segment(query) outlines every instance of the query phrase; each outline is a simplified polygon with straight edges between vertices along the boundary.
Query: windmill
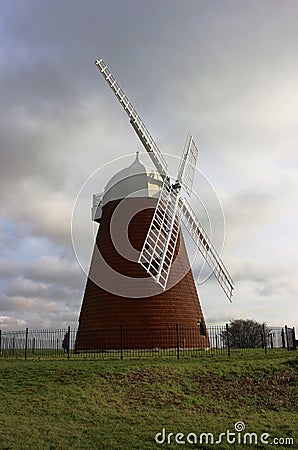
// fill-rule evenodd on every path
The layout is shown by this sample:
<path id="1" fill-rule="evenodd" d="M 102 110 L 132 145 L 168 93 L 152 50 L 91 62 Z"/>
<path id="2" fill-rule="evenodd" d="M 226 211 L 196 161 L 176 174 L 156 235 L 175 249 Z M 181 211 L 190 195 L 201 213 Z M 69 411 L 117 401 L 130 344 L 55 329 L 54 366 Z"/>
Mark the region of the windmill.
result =
<path id="1" fill-rule="evenodd" d="M 82 337 L 85 331 L 108 325 L 112 327 L 135 324 L 139 326 L 148 318 L 148 327 L 156 326 L 156 319 L 149 320 L 149 316 L 159 317 L 160 325 L 173 323 L 179 319 L 179 308 L 183 309 L 184 298 L 191 294 L 192 298 L 185 307 L 187 319 L 185 323 L 193 325 L 196 321 L 205 340 L 201 345 L 208 346 L 205 324 L 190 268 L 185 276 L 175 279 L 174 261 L 178 259 L 178 246 L 182 253 L 180 265 L 190 266 L 180 228 L 183 224 L 203 257 L 207 263 L 227 297 L 231 301 L 234 288 L 234 284 L 230 275 L 192 208 L 182 192 L 191 197 L 198 154 L 198 149 L 191 133 L 188 134 L 176 178 L 173 182 L 169 175 L 166 161 L 142 120 L 103 59 L 97 59 L 95 64 L 113 92 L 129 118 L 130 122 L 156 169 L 154 176 L 146 174 L 147 178 L 158 187 L 158 200 L 146 199 L 147 211 L 143 211 L 138 225 L 134 225 L 132 236 L 140 234 L 142 229 L 142 235 L 135 247 L 139 247 L 137 262 L 125 264 L 129 274 L 133 273 L 137 278 L 147 276 L 151 281 L 150 294 L 144 293 L 144 299 L 140 304 L 136 303 L 127 310 L 131 295 L 125 294 L 125 282 L 121 294 L 110 294 L 92 279 L 94 273 L 102 273 L 105 266 L 97 251 L 93 254 L 79 321 L 79 327 L 76 345 L 78 350 L 93 346 Z M 120 199 L 125 199 L 125 205 L 144 203 L 144 198 L 125 198 L 124 192 L 115 197 L 115 186 L 125 191 L 126 187 L 117 173 L 106 187 L 104 193 L 94 195 L 92 213 L 92 219 L 100 224 L 96 244 L 105 252 L 109 238 L 110 222 Z M 136 161 L 122 174 L 122 179 L 133 178 L 134 184 L 141 178 L 136 173 L 136 169 L 143 171 L 137 155 Z M 139 337 L 134 334 L 134 338 L 127 337 L 127 347 L 138 346 Z M 172 299 L 168 294 L 170 290 L 176 301 L 171 319 L 170 307 Z M 106 251 L 107 259 L 115 261 L 114 249 Z M 163 339 L 156 345 L 163 346 L 169 345 L 169 339 Z M 105 342 L 105 348 L 113 348 L 113 343 Z M 123 269 L 123 261 L 119 258 L 119 263 L 117 267 Z M 158 312 L 152 312 L 152 308 L 159 308 Z M 159 299 L 159 303 L 154 304 L 154 299 Z M 121 302 L 124 298 L 125 307 Z M 159 339 L 155 336 L 154 343 Z M 125 313 L 120 312 L 126 308 Z M 174 283 L 170 280 L 174 277 Z"/>

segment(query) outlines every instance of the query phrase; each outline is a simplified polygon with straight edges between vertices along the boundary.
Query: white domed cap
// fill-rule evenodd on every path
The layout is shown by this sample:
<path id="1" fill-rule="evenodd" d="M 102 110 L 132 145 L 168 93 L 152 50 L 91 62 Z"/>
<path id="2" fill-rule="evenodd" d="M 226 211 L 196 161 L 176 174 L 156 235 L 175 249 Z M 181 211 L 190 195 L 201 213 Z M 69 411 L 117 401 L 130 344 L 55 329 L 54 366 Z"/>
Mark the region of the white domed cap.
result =
<path id="1" fill-rule="evenodd" d="M 162 186 L 163 180 L 160 174 L 142 164 L 139 159 L 138 152 L 137 153 L 135 161 L 128 167 L 115 174 L 107 184 L 104 191 L 103 200 L 103 206 L 111 201 L 121 199 L 128 197 L 158 197 Z"/>

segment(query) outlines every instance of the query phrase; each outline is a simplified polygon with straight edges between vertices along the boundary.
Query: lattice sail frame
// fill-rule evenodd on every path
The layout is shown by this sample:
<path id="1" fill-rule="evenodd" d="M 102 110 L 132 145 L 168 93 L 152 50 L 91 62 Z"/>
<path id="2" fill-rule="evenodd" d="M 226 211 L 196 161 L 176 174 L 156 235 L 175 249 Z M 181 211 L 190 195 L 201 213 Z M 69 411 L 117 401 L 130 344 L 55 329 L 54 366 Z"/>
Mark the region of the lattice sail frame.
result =
<path id="1" fill-rule="evenodd" d="M 161 287 L 165 290 L 168 279 L 180 229 L 181 215 L 182 211 L 178 204 L 181 200 L 179 190 L 174 188 L 171 184 L 170 179 L 166 177 L 163 184 L 154 214 L 138 260 L 138 261 Z"/>
<path id="2" fill-rule="evenodd" d="M 214 275 L 228 298 L 231 302 L 234 288 L 234 283 L 229 273 L 220 257 L 214 247 L 207 234 L 203 228 L 197 216 L 185 198 L 179 202 L 179 208 L 181 211 L 182 222 L 186 228 Z"/>
<path id="3" fill-rule="evenodd" d="M 198 150 L 194 142 L 193 136 L 189 132 L 187 138 L 176 182 L 172 186 L 169 177 L 165 178 L 158 202 L 145 240 L 138 261 L 161 287 L 165 289 L 166 287 L 177 242 L 180 229 L 181 216 L 183 212 L 180 206 L 183 202 L 180 194 L 181 184 L 189 195 L 191 195 L 195 172 L 195 168 L 198 154 Z"/>
<path id="4" fill-rule="evenodd" d="M 114 93 L 130 119 L 131 124 L 136 132 L 154 164 L 162 177 L 166 177 L 168 166 L 163 156 L 148 130 L 137 112 L 106 64 L 102 58 L 95 61 L 95 64 L 110 87 Z"/>
<path id="5" fill-rule="evenodd" d="M 197 160 L 198 156 L 198 149 L 190 132 L 189 131 L 187 138 L 182 157 L 178 171 L 177 181 L 181 183 L 186 193 L 190 196 L 192 192 L 192 188 L 194 180 L 195 173 Z"/>

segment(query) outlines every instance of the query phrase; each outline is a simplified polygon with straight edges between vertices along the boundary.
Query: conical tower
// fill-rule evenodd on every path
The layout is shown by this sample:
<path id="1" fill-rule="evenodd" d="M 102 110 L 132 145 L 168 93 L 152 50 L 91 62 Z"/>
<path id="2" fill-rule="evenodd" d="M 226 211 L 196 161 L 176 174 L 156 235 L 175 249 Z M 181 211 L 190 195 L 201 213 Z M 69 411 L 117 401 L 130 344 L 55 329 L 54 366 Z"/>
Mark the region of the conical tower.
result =
<path id="1" fill-rule="evenodd" d="M 95 196 L 96 203 L 93 209 L 93 217 L 99 224 L 87 282 L 83 298 L 75 347 L 76 351 L 85 351 L 118 348 L 121 339 L 121 348 L 168 348 L 176 346 L 176 335 L 177 327 L 192 330 L 183 335 L 182 347 L 209 347 L 209 341 L 206 330 L 205 322 L 196 289 L 182 233 L 180 231 L 166 290 L 160 287 L 137 261 L 148 231 L 162 186 L 163 180 L 161 176 L 141 163 L 137 154 L 135 161 L 128 167 L 113 176 L 106 186 L 102 196 Z"/>

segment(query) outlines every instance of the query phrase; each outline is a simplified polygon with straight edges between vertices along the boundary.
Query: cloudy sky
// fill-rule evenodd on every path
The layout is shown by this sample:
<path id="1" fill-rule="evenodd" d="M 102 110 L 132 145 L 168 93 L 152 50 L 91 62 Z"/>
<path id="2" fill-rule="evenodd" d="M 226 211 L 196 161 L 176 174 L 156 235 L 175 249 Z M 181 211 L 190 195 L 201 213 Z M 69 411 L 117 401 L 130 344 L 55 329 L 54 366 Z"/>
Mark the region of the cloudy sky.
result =
<path id="1" fill-rule="evenodd" d="M 71 218 L 75 199 L 83 184 L 94 171 L 105 165 L 95 186 L 89 185 L 82 196 L 75 230 L 87 243 L 90 230 L 90 206 L 92 189 L 101 191 L 113 171 L 129 164 L 139 145 L 126 117 L 94 65 L 96 57 L 104 57 L 144 120 L 162 151 L 173 159 L 181 154 L 187 130 L 191 129 L 200 148 L 199 167 L 219 196 L 225 217 L 225 245 L 222 256 L 235 281 L 236 289 L 233 304 L 229 304 L 213 279 L 198 287 L 207 324 L 224 323 L 233 318 L 251 318 L 274 325 L 298 325 L 297 228 L 298 150 L 298 2 L 291 0 L 177 0 L 47 1 L 3 0 L 0 7 L 0 75 L 1 79 L 0 126 L 1 158 L 0 199 L 0 329 L 8 329 L 76 326 L 86 277 L 76 259 L 71 240 Z"/>

